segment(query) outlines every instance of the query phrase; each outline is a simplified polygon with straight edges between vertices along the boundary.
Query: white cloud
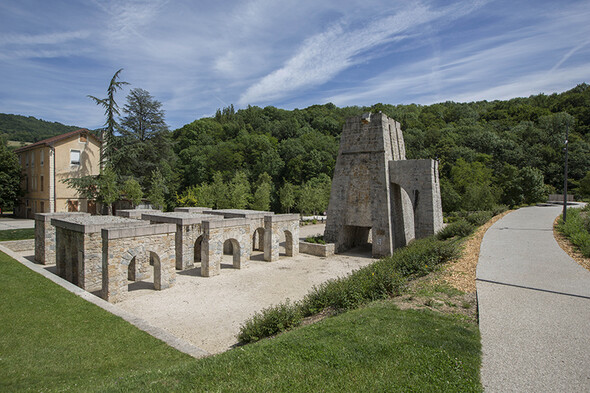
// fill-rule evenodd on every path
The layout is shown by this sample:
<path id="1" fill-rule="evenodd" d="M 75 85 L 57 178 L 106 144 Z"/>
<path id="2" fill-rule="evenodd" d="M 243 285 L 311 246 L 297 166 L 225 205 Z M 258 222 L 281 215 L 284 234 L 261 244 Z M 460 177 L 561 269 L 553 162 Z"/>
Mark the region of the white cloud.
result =
<path id="1" fill-rule="evenodd" d="M 306 39 L 300 49 L 280 68 L 267 75 L 246 90 L 239 99 L 240 105 L 273 101 L 307 87 L 320 85 L 330 80 L 345 69 L 376 57 L 370 51 L 382 45 L 407 38 L 406 33 L 414 31 L 424 24 L 434 24 L 441 21 L 447 22 L 465 15 L 482 6 L 486 1 L 477 1 L 470 4 L 458 4 L 436 10 L 416 2 L 406 9 L 398 10 L 393 14 L 371 20 L 363 27 L 352 30 L 346 22 L 341 21 L 323 32 Z"/>

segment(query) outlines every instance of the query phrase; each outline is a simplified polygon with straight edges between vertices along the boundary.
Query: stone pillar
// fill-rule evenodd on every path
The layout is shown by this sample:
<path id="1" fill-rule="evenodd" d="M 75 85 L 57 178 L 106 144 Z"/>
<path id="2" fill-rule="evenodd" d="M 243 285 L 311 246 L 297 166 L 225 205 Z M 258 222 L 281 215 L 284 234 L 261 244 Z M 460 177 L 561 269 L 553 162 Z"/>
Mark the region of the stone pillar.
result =
<path id="1" fill-rule="evenodd" d="M 290 233 L 291 239 L 286 236 L 286 244 L 285 249 L 287 256 L 295 256 L 299 254 L 299 214 L 284 214 L 280 215 L 264 216 L 265 235 L 264 246 L 264 257 L 265 261 L 272 262 L 279 259 L 280 238 L 282 233 L 287 231 Z"/>
<path id="2" fill-rule="evenodd" d="M 63 218 L 74 215 L 90 215 L 87 213 L 72 213 L 39 213 L 35 214 L 35 262 L 42 264 L 47 265 L 56 263 L 56 232 L 54 227 L 51 223 L 51 219 L 61 217 Z"/>

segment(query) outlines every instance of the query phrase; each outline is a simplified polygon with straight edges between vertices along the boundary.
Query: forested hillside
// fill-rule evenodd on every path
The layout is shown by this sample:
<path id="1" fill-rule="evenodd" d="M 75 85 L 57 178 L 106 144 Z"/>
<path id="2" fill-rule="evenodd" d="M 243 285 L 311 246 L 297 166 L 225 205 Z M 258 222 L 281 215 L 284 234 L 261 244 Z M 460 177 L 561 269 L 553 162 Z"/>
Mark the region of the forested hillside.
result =
<path id="1" fill-rule="evenodd" d="M 305 109 L 288 111 L 269 106 L 265 108 L 253 107 L 236 111 L 231 107 L 219 110 L 214 118 L 202 118 L 172 132 L 173 146 L 178 158 L 173 172 L 180 176 L 170 182 L 182 197 L 180 203 L 195 203 L 224 207 L 237 205 L 230 195 L 236 185 L 252 193 L 239 202 L 240 206 L 256 203 L 256 191 L 263 184 L 270 186 L 271 204 L 275 210 L 321 211 L 325 209 L 339 143 L 339 137 L 345 118 L 369 111 L 380 111 L 402 123 L 408 158 L 435 158 L 440 160 L 444 211 L 485 209 L 499 203 L 513 205 L 541 200 L 548 192 L 561 191 L 563 187 L 564 141 L 567 126 L 569 130 L 569 188 L 582 193 L 590 184 L 590 87 L 584 83 L 562 94 L 540 95 L 503 101 L 461 103 L 449 102 L 430 105 L 395 105 L 377 104 L 371 107 L 353 107 L 339 108 L 332 104 L 315 105 Z M 297 195 L 305 192 L 316 197 L 316 201 L 306 202 Z M 226 195 L 225 202 L 220 202 L 220 195 Z"/>
<path id="2" fill-rule="evenodd" d="M 17 115 L 0 113 L 0 138 L 7 140 L 26 142 L 34 142 L 81 128 L 74 126 L 67 126 L 57 122 L 51 122 L 35 118 L 30 116 L 28 117 Z"/>

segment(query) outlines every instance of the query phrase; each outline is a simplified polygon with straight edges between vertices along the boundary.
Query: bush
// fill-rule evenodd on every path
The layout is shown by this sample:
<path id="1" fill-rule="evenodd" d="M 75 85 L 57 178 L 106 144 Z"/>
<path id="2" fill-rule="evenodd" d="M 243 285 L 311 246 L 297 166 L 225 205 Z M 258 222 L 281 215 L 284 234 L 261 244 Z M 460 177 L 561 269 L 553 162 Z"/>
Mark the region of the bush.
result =
<path id="1" fill-rule="evenodd" d="M 459 256 L 460 252 L 458 242 L 452 241 L 441 241 L 431 236 L 430 238 L 415 241 L 406 247 L 395 252 L 392 256 L 380 259 L 372 264 L 355 271 L 348 276 L 330 280 L 315 287 L 307 294 L 301 302 L 292 304 L 288 302 L 263 310 L 255 315 L 242 326 L 238 339 L 245 343 L 259 340 L 264 337 L 271 336 L 300 324 L 303 316 L 313 315 L 330 307 L 338 312 L 356 308 L 361 305 L 376 300 L 400 295 L 407 278 L 425 275 L 432 271 L 439 265 Z"/>
<path id="2" fill-rule="evenodd" d="M 322 244 L 326 244 L 323 235 L 316 235 L 314 236 L 310 236 L 306 238 L 305 237 L 305 242 L 311 243 Z"/>
<path id="3" fill-rule="evenodd" d="M 437 233 L 436 236 L 438 240 L 444 240 L 449 239 L 455 237 L 465 237 L 470 235 L 475 229 L 475 225 L 469 222 L 465 219 L 461 219 L 448 225 Z"/>
<path id="4" fill-rule="evenodd" d="M 493 216 L 495 216 L 503 213 L 507 211 L 508 210 L 508 206 L 504 205 L 496 205 L 492 208 L 491 212 Z"/>
<path id="5" fill-rule="evenodd" d="M 256 314 L 242 325 L 238 338 L 240 342 L 247 343 L 257 341 L 265 337 L 269 337 L 297 326 L 302 322 L 302 315 L 298 303 L 291 303 L 288 299 L 286 302 L 267 308 Z"/>
<path id="6" fill-rule="evenodd" d="M 490 211 L 476 211 L 467 216 L 466 219 L 467 221 L 475 226 L 479 226 L 483 225 L 489 221 L 493 216 L 493 213 Z"/>
<path id="7" fill-rule="evenodd" d="M 576 208 L 567 208 L 567 222 L 563 223 L 563 217 L 561 217 L 558 223 L 557 229 L 567 237 L 581 252 L 586 257 L 590 257 L 590 234 L 588 213 Z"/>

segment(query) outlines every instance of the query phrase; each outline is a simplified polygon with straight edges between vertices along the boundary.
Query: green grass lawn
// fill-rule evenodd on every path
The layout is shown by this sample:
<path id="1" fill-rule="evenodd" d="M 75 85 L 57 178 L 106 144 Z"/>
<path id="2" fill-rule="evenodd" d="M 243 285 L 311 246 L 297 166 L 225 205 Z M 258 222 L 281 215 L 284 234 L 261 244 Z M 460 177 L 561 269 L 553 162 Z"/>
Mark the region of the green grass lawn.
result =
<path id="1" fill-rule="evenodd" d="M 27 239 L 35 239 L 35 228 L 26 228 L 24 229 L 16 229 L 6 230 L 0 231 L 0 241 L 22 240 Z"/>
<path id="2" fill-rule="evenodd" d="M 480 345 L 478 327 L 455 316 L 414 310 L 399 311 L 390 301 L 373 302 L 369 305 L 281 335 L 204 359 L 195 360 L 167 346 L 122 320 L 83 300 L 29 270 L 4 254 L 0 253 L 0 381 L 0 391 L 166 391 L 269 392 L 429 391 L 453 391 L 458 392 L 481 391 L 479 379 Z"/>

